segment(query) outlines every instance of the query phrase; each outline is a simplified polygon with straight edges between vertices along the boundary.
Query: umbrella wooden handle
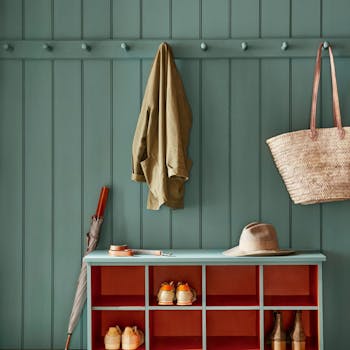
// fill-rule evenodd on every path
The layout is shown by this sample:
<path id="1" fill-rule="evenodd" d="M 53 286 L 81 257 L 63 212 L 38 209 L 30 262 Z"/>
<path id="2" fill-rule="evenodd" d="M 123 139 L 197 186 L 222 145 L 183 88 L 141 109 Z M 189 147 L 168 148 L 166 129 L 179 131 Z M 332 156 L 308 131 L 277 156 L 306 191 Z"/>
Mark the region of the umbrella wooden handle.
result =
<path id="1" fill-rule="evenodd" d="M 71 334 L 69 334 L 68 333 L 66 342 L 65 346 L 65 350 L 68 350 L 69 348 L 71 338 Z"/>
<path id="2" fill-rule="evenodd" d="M 153 255 L 160 256 L 162 255 L 162 251 L 160 250 L 156 250 L 140 249 L 133 249 L 134 253 L 137 254 Z"/>

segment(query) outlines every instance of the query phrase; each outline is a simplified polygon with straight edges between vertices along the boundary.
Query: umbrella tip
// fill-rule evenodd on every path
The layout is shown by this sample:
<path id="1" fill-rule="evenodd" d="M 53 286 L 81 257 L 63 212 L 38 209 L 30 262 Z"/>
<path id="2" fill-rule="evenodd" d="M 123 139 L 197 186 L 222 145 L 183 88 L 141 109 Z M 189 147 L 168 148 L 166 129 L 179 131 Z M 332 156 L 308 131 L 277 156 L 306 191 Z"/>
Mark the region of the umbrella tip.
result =
<path id="1" fill-rule="evenodd" d="M 73 334 L 68 333 L 66 342 L 65 346 L 65 350 L 68 350 L 69 348 L 70 341 L 71 339 L 71 335 Z"/>

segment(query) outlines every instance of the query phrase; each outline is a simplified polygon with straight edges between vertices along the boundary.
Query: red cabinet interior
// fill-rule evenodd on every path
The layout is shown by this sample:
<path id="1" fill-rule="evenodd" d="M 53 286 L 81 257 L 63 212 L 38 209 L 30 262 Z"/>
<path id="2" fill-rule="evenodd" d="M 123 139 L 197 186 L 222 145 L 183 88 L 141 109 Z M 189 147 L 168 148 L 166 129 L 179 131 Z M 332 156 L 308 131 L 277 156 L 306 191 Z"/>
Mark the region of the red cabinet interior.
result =
<path id="1" fill-rule="evenodd" d="M 162 282 L 167 281 L 174 281 L 176 285 L 176 283 L 180 281 L 187 281 L 191 287 L 195 289 L 197 293 L 197 301 L 192 304 L 195 306 L 201 305 L 202 295 L 202 266 L 184 266 L 178 265 L 176 266 L 151 266 L 149 269 L 149 291 L 150 299 L 149 303 L 153 306 L 157 305 L 157 296 L 159 288 Z"/>
<path id="2" fill-rule="evenodd" d="M 206 266 L 206 273 L 207 305 L 212 306 L 245 306 L 259 306 L 259 266 Z"/>
<path id="3" fill-rule="evenodd" d="M 136 326 L 143 331 L 145 331 L 145 316 L 143 311 L 133 311 L 99 310 L 92 310 L 92 349 L 95 350 L 105 349 L 104 344 L 104 337 L 107 332 L 109 328 L 117 325 L 121 328 L 122 332 L 126 326 Z M 144 350 L 144 345 L 140 347 L 139 346 L 138 350 Z"/>
<path id="4" fill-rule="evenodd" d="M 317 306 L 317 284 L 318 280 L 317 275 L 317 265 L 294 265 L 292 266 L 264 266 L 264 305 L 271 306 Z"/>
<path id="5" fill-rule="evenodd" d="M 306 350 L 318 350 L 318 312 L 315 310 L 302 310 L 302 321 L 306 337 Z M 272 348 L 269 344 L 269 336 L 273 330 L 274 324 L 274 320 L 273 311 L 264 311 L 264 321 L 265 343 L 265 350 L 269 350 Z M 282 312 L 283 325 L 288 337 L 293 327 L 295 316 L 295 310 L 284 310 L 280 312 Z M 286 349 L 291 349 L 291 345 L 289 343 Z M 290 342 L 288 339 L 288 343 Z"/>
<path id="6" fill-rule="evenodd" d="M 259 331 L 259 310 L 234 310 L 211 310 L 206 312 L 207 344 L 207 349 L 210 350 L 218 349 L 227 350 L 239 350 L 243 349 L 258 350 L 260 349 Z"/>
<path id="7" fill-rule="evenodd" d="M 92 306 L 145 306 L 145 271 L 143 266 L 92 266 L 91 269 L 92 297 Z"/>
<path id="8" fill-rule="evenodd" d="M 202 350 L 202 312 L 195 310 L 154 310 L 150 312 L 150 348 L 153 350 L 177 350 L 181 349 Z"/>

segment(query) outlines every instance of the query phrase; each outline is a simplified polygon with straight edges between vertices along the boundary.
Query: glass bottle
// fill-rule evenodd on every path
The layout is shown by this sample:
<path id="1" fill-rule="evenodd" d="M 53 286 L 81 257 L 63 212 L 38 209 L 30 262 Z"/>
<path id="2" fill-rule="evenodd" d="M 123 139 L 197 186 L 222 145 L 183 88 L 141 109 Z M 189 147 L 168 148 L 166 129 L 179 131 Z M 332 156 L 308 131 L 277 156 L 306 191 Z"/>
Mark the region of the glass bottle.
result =
<path id="1" fill-rule="evenodd" d="M 292 350 L 305 350 L 306 346 L 306 338 L 302 322 L 302 314 L 300 310 L 298 310 L 297 312 L 296 310 L 294 325 L 292 332 L 291 331 Z"/>
<path id="2" fill-rule="evenodd" d="M 274 328 L 272 332 L 270 337 L 272 350 L 286 350 L 286 332 L 283 326 L 282 317 L 282 316 L 281 312 L 277 311 L 275 312 L 274 313 L 275 319 L 274 324 Z"/>

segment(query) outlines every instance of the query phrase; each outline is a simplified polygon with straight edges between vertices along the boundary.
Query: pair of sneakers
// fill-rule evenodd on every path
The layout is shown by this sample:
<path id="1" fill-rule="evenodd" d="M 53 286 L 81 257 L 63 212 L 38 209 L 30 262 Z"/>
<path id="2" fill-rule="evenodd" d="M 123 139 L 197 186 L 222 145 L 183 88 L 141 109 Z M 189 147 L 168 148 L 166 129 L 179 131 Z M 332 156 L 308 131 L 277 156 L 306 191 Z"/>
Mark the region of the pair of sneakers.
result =
<path id="1" fill-rule="evenodd" d="M 128 327 L 130 326 L 125 327 L 123 333 L 118 325 L 114 327 L 110 327 L 104 339 L 105 347 L 106 350 L 117 350 L 121 349 L 126 350 L 134 350 L 144 343 L 144 334 L 141 330 L 136 327 L 138 326 Z"/>
<path id="2" fill-rule="evenodd" d="M 192 305 L 193 302 L 196 301 L 196 292 L 194 288 L 190 287 L 187 282 L 178 282 L 175 290 L 175 285 L 174 281 L 166 282 L 168 281 L 162 283 L 159 289 L 157 296 L 158 304 L 161 305 L 174 305 L 175 301 L 177 305 Z"/>

